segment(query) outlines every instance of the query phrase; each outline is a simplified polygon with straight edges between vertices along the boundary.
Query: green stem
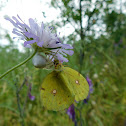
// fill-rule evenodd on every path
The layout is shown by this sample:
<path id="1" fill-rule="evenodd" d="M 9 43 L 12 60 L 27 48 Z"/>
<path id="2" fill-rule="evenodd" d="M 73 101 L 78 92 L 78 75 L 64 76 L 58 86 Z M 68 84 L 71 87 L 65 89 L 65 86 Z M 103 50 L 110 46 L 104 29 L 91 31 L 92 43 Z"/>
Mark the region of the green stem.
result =
<path id="1" fill-rule="evenodd" d="M 36 48 L 33 54 L 25 60 L 17 65 L 13 67 L 6 72 L 0 76 L 0 80 L 1 79 L 6 75 L 15 69 L 21 66 L 31 59 L 36 53 L 37 52 L 37 48 Z"/>
<path id="2" fill-rule="evenodd" d="M 80 126 L 84 125 L 83 124 L 83 123 L 82 120 L 83 122 L 82 118 L 81 109 L 79 109 L 80 117 Z"/>

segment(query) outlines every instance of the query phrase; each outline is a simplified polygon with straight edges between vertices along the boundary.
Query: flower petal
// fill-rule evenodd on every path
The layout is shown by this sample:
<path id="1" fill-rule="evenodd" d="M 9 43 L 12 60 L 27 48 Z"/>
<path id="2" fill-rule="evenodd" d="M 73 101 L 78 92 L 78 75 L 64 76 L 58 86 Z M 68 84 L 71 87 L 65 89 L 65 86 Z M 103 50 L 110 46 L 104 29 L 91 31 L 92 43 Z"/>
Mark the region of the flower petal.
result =
<path id="1" fill-rule="evenodd" d="M 39 37 L 34 34 L 27 32 L 24 33 L 26 37 L 27 36 L 30 40 L 30 38 L 36 39 L 38 41 L 39 38 L 37 38 Z"/>
<path id="2" fill-rule="evenodd" d="M 72 50 L 62 50 L 62 51 L 71 56 L 72 54 L 73 56 L 74 51 Z"/>
<path id="3" fill-rule="evenodd" d="M 73 49 L 73 47 L 68 44 L 62 44 L 62 47 L 66 49 Z"/>
<path id="4" fill-rule="evenodd" d="M 64 62 L 68 62 L 68 59 L 64 57 L 60 54 L 58 54 L 56 55 L 59 61 Z"/>
<path id="5" fill-rule="evenodd" d="M 28 44 L 29 45 L 24 46 L 27 48 L 31 48 L 32 46 Z"/>
<path id="6" fill-rule="evenodd" d="M 43 47 L 42 46 L 44 42 L 43 40 L 42 42 L 38 42 L 37 44 L 39 47 Z"/>
<path id="7" fill-rule="evenodd" d="M 28 44 L 32 44 L 36 42 L 36 40 L 32 40 L 24 42 L 24 47 Z"/>

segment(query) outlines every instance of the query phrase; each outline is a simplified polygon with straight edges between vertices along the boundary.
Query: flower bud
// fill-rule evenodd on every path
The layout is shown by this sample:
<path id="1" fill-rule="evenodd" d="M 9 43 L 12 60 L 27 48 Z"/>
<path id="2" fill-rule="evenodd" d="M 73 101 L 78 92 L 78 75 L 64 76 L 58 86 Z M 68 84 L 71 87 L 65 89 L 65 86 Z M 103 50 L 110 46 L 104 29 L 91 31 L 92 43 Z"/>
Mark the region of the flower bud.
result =
<path id="1" fill-rule="evenodd" d="M 46 66 L 46 62 L 47 62 L 45 57 L 40 54 L 37 53 L 33 58 L 32 61 L 33 65 L 37 68 L 44 68 Z"/>

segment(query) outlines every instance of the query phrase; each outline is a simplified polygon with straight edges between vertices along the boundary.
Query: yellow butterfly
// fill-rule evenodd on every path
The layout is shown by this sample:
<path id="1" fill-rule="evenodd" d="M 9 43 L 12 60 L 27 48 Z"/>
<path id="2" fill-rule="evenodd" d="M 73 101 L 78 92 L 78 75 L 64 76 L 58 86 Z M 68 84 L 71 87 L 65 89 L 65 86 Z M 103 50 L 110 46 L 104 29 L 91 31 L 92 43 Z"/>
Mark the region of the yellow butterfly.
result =
<path id="1" fill-rule="evenodd" d="M 41 91 L 41 99 L 43 106 L 49 110 L 60 111 L 58 110 L 63 110 L 69 107 L 76 99 L 76 101 L 85 100 L 83 99 L 87 98 L 89 91 L 89 87 L 88 83 L 84 77 L 81 74 L 74 70 L 68 67 L 64 67 L 64 66 L 58 64 L 58 68 L 60 65 L 60 70 L 56 70 L 51 72 L 51 73 L 47 75 L 42 84 Z"/>

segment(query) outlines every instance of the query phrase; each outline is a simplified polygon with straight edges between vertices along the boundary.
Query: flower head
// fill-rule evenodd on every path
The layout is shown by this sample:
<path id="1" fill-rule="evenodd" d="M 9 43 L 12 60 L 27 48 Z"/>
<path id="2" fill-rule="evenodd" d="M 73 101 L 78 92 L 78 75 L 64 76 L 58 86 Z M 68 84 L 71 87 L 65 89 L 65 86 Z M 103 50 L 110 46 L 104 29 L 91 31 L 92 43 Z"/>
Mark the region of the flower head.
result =
<path id="1" fill-rule="evenodd" d="M 26 85 L 28 88 L 28 96 L 31 101 L 34 101 L 35 99 L 35 95 L 34 97 L 31 93 L 32 88 L 32 84 L 28 82 L 27 81 Z"/>
<path id="2" fill-rule="evenodd" d="M 32 96 L 30 91 L 28 94 L 29 99 L 32 101 L 36 100 L 35 99 L 35 96 Z"/>
<path id="3" fill-rule="evenodd" d="M 98 74 L 96 72 L 93 76 L 94 79 L 97 79 L 98 78 Z"/>
<path id="4" fill-rule="evenodd" d="M 89 93 L 86 99 L 84 99 L 84 103 L 88 103 L 87 102 L 89 98 L 91 93 L 93 93 L 93 85 L 91 80 L 87 75 L 86 79 L 89 85 Z"/>
<path id="5" fill-rule="evenodd" d="M 21 40 L 24 40 L 24 47 L 31 48 L 31 47 L 35 48 L 38 47 L 38 51 L 41 52 L 43 52 L 51 58 L 52 60 L 57 59 L 61 62 L 68 62 L 68 59 L 66 58 L 67 54 L 69 55 L 73 55 L 73 51 L 70 49 L 74 49 L 68 44 L 63 44 L 57 35 L 58 34 L 56 34 L 52 32 L 53 28 L 51 27 L 45 27 L 43 21 L 39 26 L 36 22 L 36 21 L 31 18 L 29 20 L 29 25 L 25 24 L 19 16 L 17 14 L 17 18 L 13 16 L 12 19 L 8 17 L 4 18 L 7 20 L 11 22 L 15 27 L 12 32 L 18 36 Z"/>
<path id="6" fill-rule="evenodd" d="M 93 93 L 93 84 L 91 79 L 87 76 L 86 79 L 89 85 L 89 93 Z"/>
<path id="7" fill-rule="evenodd" d="M 72 121 L 75 121 L 75 114 L 74 105 L 73 104 L 68 108 L 67 113 L 69 116 L 71 120 L 72 118 Z"/>

